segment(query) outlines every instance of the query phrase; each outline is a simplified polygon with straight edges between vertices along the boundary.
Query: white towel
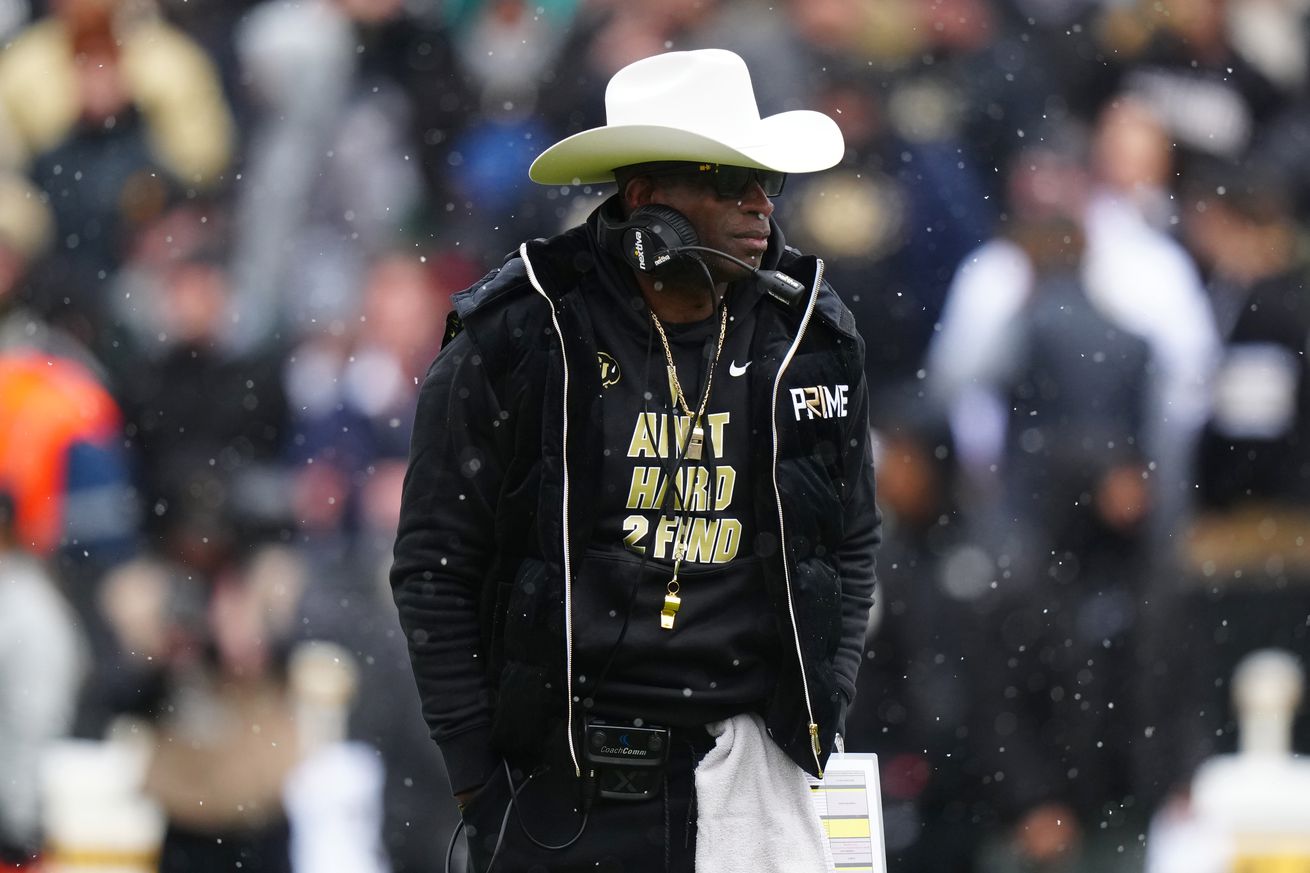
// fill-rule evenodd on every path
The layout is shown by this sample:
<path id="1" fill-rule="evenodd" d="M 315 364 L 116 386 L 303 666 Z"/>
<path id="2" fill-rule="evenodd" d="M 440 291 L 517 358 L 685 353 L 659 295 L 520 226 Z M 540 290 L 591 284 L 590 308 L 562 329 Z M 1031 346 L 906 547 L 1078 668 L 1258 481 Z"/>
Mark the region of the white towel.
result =
<path id="1" fill-rule="evenodd" d="M 391 873 L 381 842 L 384 771 L 379 756 L 373 748 L 356 740 L 327 744 L 316 750 L 294 768 L 284 784 L 283 800 L 291 827 L 291 863 L 295 873 Z"/>
<path id="2" fill-rule="evenodd" d="M 759 715 L 741 714 L 706 726 L 717 742 L 697 766 L 695 776 L 697 813 L 696 870 L 708 873 L 827 873 L 822 827 L 804 773 L 770 738 Z"/>

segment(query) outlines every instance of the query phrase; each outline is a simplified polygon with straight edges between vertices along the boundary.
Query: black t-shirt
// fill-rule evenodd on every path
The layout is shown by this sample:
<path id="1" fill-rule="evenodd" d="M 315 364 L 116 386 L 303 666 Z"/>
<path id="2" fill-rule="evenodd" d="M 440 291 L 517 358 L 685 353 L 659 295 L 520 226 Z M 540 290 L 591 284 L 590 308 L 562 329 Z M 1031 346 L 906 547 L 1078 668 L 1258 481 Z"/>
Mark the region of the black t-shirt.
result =
<path id="1" fill-rule="evenodd" d="M 1305 436 L 1310 430 L 1310 368 L 1305 355 L 1310 342 L 1310 303 L 1306 299 L 1304 274 L 1299 270 L 1264 280 L 1251 289 L 1227 339 L 1214 381 L 1211 414 L 1198 443 L 1198 502 L 1203 509 L 1227 509 L 1246 501 L 1302 506 L 1310 502 L 1310 443 Z"/>
<path id="2" fill-rule="evenodd" d="M 699 724 L 761 706 L 774 677 L 780 637 L 754 547 L 755 527 L 750 482 L 751 435 L 746 374 L 759 294 L 752 281 L 739 283 L 728 293 L 729 328 L 714 371 L 703 421 L 704 444 L 699 461 L 678 458 L 686 444 L 687 419 L 673 398 L 663 346 L 631 276 L 607 263 L 607 282 L 617 299 L 592 307 L 604 387 L 601 401 L 605 448 L 601 470 L 592 471 L 598 522 L 574 586 L 575 690 L 595 713 L 677 725 Z M 664 325 L 688 407 L 696 411 L 718 343 L 720 316 L 718 312 L 700 323 Z M 678 572 L 681 602 L 672 630 L 661 628 L 661 611 L 673 572 L 675 546 L 681 536 L 687 548 Z"/>

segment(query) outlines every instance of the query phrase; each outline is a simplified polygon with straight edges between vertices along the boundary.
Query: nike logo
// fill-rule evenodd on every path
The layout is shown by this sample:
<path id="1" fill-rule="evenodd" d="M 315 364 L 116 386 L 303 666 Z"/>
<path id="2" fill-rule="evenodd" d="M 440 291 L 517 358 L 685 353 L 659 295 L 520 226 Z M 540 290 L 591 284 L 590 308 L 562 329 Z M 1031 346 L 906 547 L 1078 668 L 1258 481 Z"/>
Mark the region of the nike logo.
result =
<path id="1" fill-rule="evenodd" d="M 738 366 L 735 361 L 730 362 L 729 372 L 732 377 L 739 377 L 745 374 L 751 362 L 749 360 L 745 365 Z"/>

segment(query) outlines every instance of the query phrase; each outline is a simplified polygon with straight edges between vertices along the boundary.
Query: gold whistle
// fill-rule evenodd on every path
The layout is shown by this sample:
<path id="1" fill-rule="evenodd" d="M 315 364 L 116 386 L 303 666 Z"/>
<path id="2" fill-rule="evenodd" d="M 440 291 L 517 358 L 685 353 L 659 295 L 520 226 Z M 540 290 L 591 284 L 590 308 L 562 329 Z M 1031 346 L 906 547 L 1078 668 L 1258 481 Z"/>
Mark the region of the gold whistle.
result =
<path id="1" fill-rule="evenodd" d="M 697 423 L 692 428 L 685 454 L 685 460 L 698 461 L 702 459 L 705 438 L 704 429 Z"/>
<path id="2" fill-rule="evenodd" d="M 670 581 L 669 590 L 665 597 L 660 620 L 662 629 L 669 630 L 673 629 L 676 616 L 681 604 L 681 600 L 677 593 L 679 584 L 675 581 Z"/>

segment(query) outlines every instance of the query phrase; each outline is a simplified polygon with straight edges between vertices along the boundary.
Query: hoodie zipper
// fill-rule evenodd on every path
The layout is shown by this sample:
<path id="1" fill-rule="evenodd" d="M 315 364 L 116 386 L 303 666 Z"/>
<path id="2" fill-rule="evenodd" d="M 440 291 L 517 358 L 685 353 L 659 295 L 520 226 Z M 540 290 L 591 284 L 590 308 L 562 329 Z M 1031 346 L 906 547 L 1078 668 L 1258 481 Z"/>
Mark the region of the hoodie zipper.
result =
<path id="1" fill-rule="evenodd" d="M 802 648 L 792 595 L 790 565 L 786 552 L 785 520 L 778 475 L 779 438 L 778 419 L 778 394 L 783 375 L 790 364 L 804 336 L 816 305 L 824 270 L 824 262 L 817 258 L 816 273 L 809 300 L 795 339 L 782 360 L 775 378 L 772 394 L 772 478 L 778 514 L 780 545 L 782 550 L 785 587 L 789 613 L 807 711 L 810 740 L 818 777 L 823 778 L 819 732 L 819 726 L 815 720 L 804 663 Z"/>
<path id="2" fill-rule="evenodd" d="M 572 621 L 572 583 L 570 537 L 570 480 L 568 443 L 569 421 L 569 398 L 570 376 L 562 329 L 559 324 L 555 305 L 538 280 L 528 255 L 526 242 L 519 247 L 519 254 L 525 265 L 530 283 L 536 292 L 544 298 L 550 308 L 552 324 L 559 342 L 563 369 L 562 434 L 562 526 L 565 641 L 566 653 L 566 703 L 567 721 L 566 730 L 570 756 L 577 777 L 581 779 L 582 773 L 574 741 L 572 680 L 573 670 Z"/>
<path id="3" fill-rule="evenodd" d="M 572 679 L 573 670 L 572 621 L 572 583 L 570 537 L 570 481 L 568 447 L 569 416 L 568 405 L 570 378 L 563 334 L 555 305 L 538 280 L 528 255 L 526 241 L 518 250 L 525 265 L 530 284 L 546 301 L 550 308 L 552 324 L 560 344 L 563 371 L 562 426 L 562 527 L 566 672 L 567 741 L 576 776 L 580 778 L 582 773 L 574 741 Z M 815 308 L 824 270 L 823 260 L 817 259 L 815 278 L 808 303 L 795 339 L 785 355 L 775 378 L 772 394 L 772 476 L 778 516 L 788 608 L 807 711 L 811 748 L 819 778 L 823 777 L 819 736 L 819 725 L 815 722 L 791 588 L 790 566 L 785 553 L 786 543 L 785 520 L 777 474 L 779 443 L 777 418 L 778 394 L 782 378 L 803 338 Z"/>

